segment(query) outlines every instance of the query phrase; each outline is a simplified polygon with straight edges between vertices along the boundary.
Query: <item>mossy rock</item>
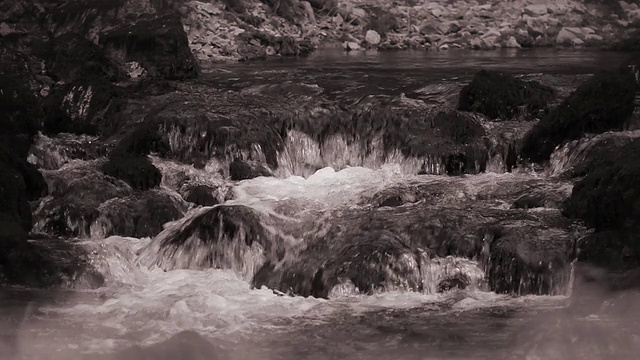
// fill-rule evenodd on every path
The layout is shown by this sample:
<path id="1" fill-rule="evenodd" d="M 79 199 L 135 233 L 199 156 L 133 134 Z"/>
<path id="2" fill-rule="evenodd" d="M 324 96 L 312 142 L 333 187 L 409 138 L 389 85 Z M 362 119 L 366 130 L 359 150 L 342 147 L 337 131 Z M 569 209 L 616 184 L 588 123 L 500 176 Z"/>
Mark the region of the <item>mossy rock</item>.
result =
<path id="1" fill-rule="evenodd" d="M 147 157 L 141 156 L 116 156 L 111 158 L 103 165 L 102 169 L 105 174 L 122 180 L 129 184 L 132 188 L 140 190 L 147 190 L 159 186 L 162 179 L 162 175 L 159 170 L 155 167 Z"/>
<path id="2" fill-rule="evenodd" d="M 522 157 L 533 162 L 540 162 L 548 160 L 556 147 L 564 142 L 577 139 L 587 133 L 601 133 L 615 129 L 621 129 L 633 112 L 635 107 L 634 103 L 637 86 L 634 76 L 628 72 L 618 71 L 616 72 L 602 72 L 593 76 L 582 84 L 566 99 L 540 120 L 526 135 L 523 143 Z"/>
<path id="3" fill-rule="evenodd" d="M 555 91 L 551 88 L 534 81 L 527 82 L 516 78 L 512 76 L 491 71 L 482 70 L 474 76 L 473 80 L 460 91 L 458 110 L 482 113 L 492 119 L 500 119 L 507 120 L 519 115 L 523 107 L 527 114 L 534 117 L 544 112 L 548 105 L 555 95 Z"/>

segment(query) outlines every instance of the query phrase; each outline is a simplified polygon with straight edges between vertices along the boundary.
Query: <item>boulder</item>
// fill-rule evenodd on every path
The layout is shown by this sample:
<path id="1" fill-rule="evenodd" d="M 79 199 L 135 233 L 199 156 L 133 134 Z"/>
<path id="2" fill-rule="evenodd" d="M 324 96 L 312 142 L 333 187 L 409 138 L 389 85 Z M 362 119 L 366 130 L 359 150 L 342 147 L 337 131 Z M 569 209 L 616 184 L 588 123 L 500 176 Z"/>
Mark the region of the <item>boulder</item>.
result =
<path id="1" fill-rule="evenodd" d="M 198 76 L 199 70 L 198 64 L 190 50 L 188 39 L 178 15 L 170 14 L 162 16 L 147 16 L 140 19 L 133 25 L 119 28 L 100 35 L 100 43 L 111 57 L 123 62 L 129 62 L 134 61 L 138 63 L 152 76 L 158 76 L 168 79 L 177 79 L 194 78 Z"/>
<path id="2" fill-rule="evenodd" d="M 374 30 L 368 30 L 366 33 L 365 37 L 365 41 L 369 44 L 374 46 L 380 44 L 381 40 L 381 36 Z"/>
<path id="3" fill-rule="evenodd" d="M 102 203 L 98 208 L 98 214 L 95 221 L 91 226 L 91 234 L 93 238 L 104 238 L 114 235 L 142 238 L 155 236 L 161 232 L 165 223 L 177 220 L 183 216 L 187 209 L 187 204 L 178 196 L 159 190 L 148 190 L 150 191 L 137 192 L 129 196 L 112 198 Z"/>
<path id="4" fill-rule="evenodd" d="M 546 110 L 550 101 L 554 98 L 555 94 L 554 90 L 535 81 L 526 82 L 509 75 L 484 70 L 480 70 L 474 77 L 471 83 L 464 86 L 460 92 L 458 110 L 478 112 L 488 116 L 492 119 L 510 119 L 517 115 L 521 112 L 521 108 L 525 108 L 527 113 L 531 116 L 537 116 Z"/>
<path id="5" fill-rule="evenodd" d="M 581 244 L 580 258 L 595 264 L 616 269 L 640 266 L 640 239 L 637 234 L 640 227 L 640 188 L 636 180 L 640 174 L 640 162 L 638 156 L 640 149 L 640 139 L 635 139 L 619 149 L 614 149 L 608 156 L 608 161 L 589 171 L 585 178 L 581 180 L 574 186 L 571 196 L 565 205 L 564 212 L 567 216 L 584 220 L 588 226 L 595 228 L 596 232 Z"/>
<path id="6" fill-rule="evenodd" d="M 47 116 L 44 125 L 44 131 L 48 134 L 68 133 L 96 135 L 101 133 L 103 129 L 110 126 L 109 120 L 119 105 L 123 91 L 105 79 L 97 78 L 84 78 L 71 83 L 61 85 L 56 87 L 46 101 L 46 112 Z"/>
<path id="7" fill-rule="evenodd" d="M 44 199 L 34 213 L 35 225 L 33 231 L 43 233 L 65 236 L 91 237 L 91 226 L 99 215 L 98 207 L 104 202 L 112 198 L 128 196 L 133 193 L 131 187 L 125 182 L 101 173 L 96 169 L 91 168 L 85 169 L 77 169 L 63 168 L 59 170 L 44 172 L 49 188 L 50 196 Z"/>
<path id="8" fill-rule="evenodd" d="M 146 247 L 140 251 L 140 261 L 149 266 L 157 265 L 166 270 L 179 269 L 198 269 L 217 268 L 233 270 L 250 280 L 256 271 L 267 259 L 275 262 L 280 260 L 285 256 L 284 241 L 278 234 L 273 233 L 269 230 L 273 219 L 245 205 L 219 205 L 214 207 L 206 207 L 195 210 L 163 231 Z"/>
<path id="9" fill-rule="evenodd" d="M 190 186 L 186 188 L 181 190 L 181 194 L 184 200 L 193 204 L 201 206 L 213 206 L 221 203 L 220 195 L 217 189 L 206 185 L 197 185 L 195 186 Z"/>
<path id="10" fill-rule="evenodd" d="M 69 84 L 81 79 L 96 78 L 111 81 L 118 81 L 123 80 L 127 77 L 125 71 L 105 55 L 103 50 L 97 45 L 83 37 L 77 34 L 65 34 L 53 39 L 53 44 L 50 56 L 46 59 L 48 72 L 55 80 L 59 80 Z"/>
<path id="11" fill-rule="evenodd" d="M 637 85 L 634 76 L 628 72 L 619 71 L 617 72 L 604 72 L 596 74 L 582 84 L 568 97 L 546 115 L 529 131 L 525 137 L 521 154 L 524 158 L 534 162 L 540 162 L 548 160 L 555 148 L 564 142 L 576 139 L 587 133 L 600 133 L 614 129 L 620 129 L 633 112 L 635 95 Z"/>
<path id="12" fill-rule="evenodd" d="M 234 159 L 229 165 L 229 171 L 230 179 L 235 181 L 244 180 L 250 179 L 262 176 L 274 176 L 269 169 L 264 166 L 260 164 L 252 164 L 246 161 L 243 161 L 239 159 Z"/>
<path id="13" fill-rule="evenodd" d="M 33 76 L 26 57 L 19 53 L 6 49 L 0 48 L 0 138 L 22 134 L 30 138 L 36 134 L 40 129 L 43 116 L 42 103 L 39 97 L 35 95 L 34 90 L 31 88 Z"/>
<path id="14" fill-rule="evenodd" d="M 124 181 L 134 189 L 143 190 L 151 189 L 160 185 L 162 179 L 162 175 L 159 170 L 155 167 L 147 157 L 143 156 L 113 156 L 101 167 L 105 174 Z"/>

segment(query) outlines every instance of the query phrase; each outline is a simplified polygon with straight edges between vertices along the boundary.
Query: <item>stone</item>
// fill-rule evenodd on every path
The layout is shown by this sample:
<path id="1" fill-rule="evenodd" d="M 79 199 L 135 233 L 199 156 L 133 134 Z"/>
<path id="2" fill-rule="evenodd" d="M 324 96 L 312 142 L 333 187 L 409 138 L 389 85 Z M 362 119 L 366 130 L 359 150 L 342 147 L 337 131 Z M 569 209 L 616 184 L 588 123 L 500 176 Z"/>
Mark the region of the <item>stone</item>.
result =
<path id="1" fill-rule="evenodd" d="M 577 37 L 574 33 L 566 29 L 567 28 L 562 28 L 558 34 L 556 38 L 556 43 L 559 44 L 565 44 L 573 42 Z"/>
<path id="2" fill-rule="evenodd" d="M 529 5 L 525 6 L 522 12 L 527 15 L 532 16 L 540 16 L 544 15 L 548 13 L 548 9 L 547 5 L 543 4 L 531 4 L 533 5 Z"/>
<path id="3" fill-rule="evenodd" d="M 445 35 L 459 32 L 462 29 L 457 21 L 447 21 L 436 25 L 437 28 L 440 33 Z"/>
<path id="4" fill-rule="evenodd" d="M 358 43 L 354 42 L 346 42 L 345 45 L 346 50 L 349 51 L 356 51 L 361 49 L 361 47 Z"/>
<path id="5" fill-rule="evenodd" d="M 368 30 L 366 33 L 365 37 L 365 41 L 371 45 L 376 45 L 380 44 L 381 40 L 381 36 L 374 30 Z"/>
<path id="6" fill-rule="evenodd" d="M 514 36 L 510 36 L 505 45 L 508 48 L 520 48 L 521 46 L 518 42 Z"/>
<path id="7" fill-rule="evenodd" d="M 60 80 L 66 83 L 72 83 L 77 80 L 97 79 L 101 79 L 114 82 L 124 80 L 126 76 L 124 69 L 119 66 L 105 55 L 104 51 L 99 46 L 79 35 L 75 34 L 64 34 L 53 39 L 53 44 L 51 54 L 46 60 L 47 70 L 51 77 L 55 80 Z"/>
<path id="8" fill-rule="evenodd" d="M 218 195 L 218 190 L 212 187 L 205 185 L 198 185 L 194 186 L 190 186 L 180 191 L 185 201 L 201 206 L 213 206 L 221 203 Z"/>
<path id="9" fill-rule="evenodd" d="M 113 235 L 142 238 L 155 236 L 161 232 L 164 224 L 182 218 L 187 211 L 188 205 L 178 196 L 159 190 L 153 190 L 138 192 L 128 196 L 112 198 L 99 205 L 97 217 L 91 227 L 91 234 L 93 238 L 105 238 Z"/>
<path id="10" fill-rule="evenodd" d="M 545 109 L 555 93 L 552 89 L 535 81 L 525 82 L 508 75 L 482 70 L 476 74 L 472 81 L 461 89 L 458 106 L 458 110 L 478 112 L 486 115 L 492 119 L 509 119 L 520 113 L 520 107 L 524 106 L 530 115 L 535 116 Z"/>
<path id="11" fill-rule="evenodd" d="M 44 131 L 48 134 L 55 134 L 63 132 L 94 135 L 99 134 L 110 118 L 111 111 L 115 109 L 122 92 L 121 90 L 108 81 L 97 77 L 92 79 L 86 77 L 74 82 L 55 87 L 52 93 L 47 99 L 45 108 L 47 115 L 44 124 Z"/>
<path id="12" fill-rule="evenodd" d="M 284 239 L 268 230 L 268 226 L 272 219 L 245 205 L 235 205 L 224 204 L 213 207 L 205 207 L 191 213 L 155 237 L 152 242 L 140 251 L 140 262 L 147 266 L 158 266 L 164 270 L 185 269 L 197 269 L 220 268 L 234 270 L 250 279 L 266 259 L 277 261 L 284 257 Z M 247 259 L 255 259 L 256 263 L 250 263 Z M 224 251 L 232 247 L 234 252 Z"/>
<path id="13" fill-rule="evenodd" d="M 557 146 L 567 141 L 576 139 L 587 133 L 600 133 L 614 129 L 620 129 L 633 112 L 635 95 L 637 84 L 634 75 L 629 72 L 617 71 L 615 72 L 602 72 L 593 76 L 583 83 L 570 95 L 557 106 L 549 111 L 525 136 L 522 149 L 522 157 L 534 162 L 542 162 L 547 160 Z"/>
<path id="14" fill-rule="evenodd" d="M 100 35 L 100 43 L 112 57 L 124 62 L 135 61 L 143 66 L 151 76 L 159 76 L 168 79 L 175 79 L 196 78 L 199 73 L 199 66 L 190 49 L 187 35 L 184 31 L 180 18 L 176 15 L 169 14 L 157 17 L 148 16 L 141 18 L 132 26 L 123 26 Z"/>
<path id="15" fill-rule="evenodd" d="M 127 183 L 101 173 L 97 168 L 63 168 L 59 170 L 45 172 L 45 177 L 49 186 L 49 196 L 42 200 L 39 206 L 34 213 L 35 226 L 33 231 L 61 236 L 91 237 L 91 228 L 99 214 L 98 208 L 104 202 L 112 198 L 132 195 L 133 191 Z"/>
<path id="16" fill-rule="evenodd" d="M 1 22 L 3 23 L 0 23 L 0 36 L 5 37 L 10 34 L 13 33 L 13 29 L 5 22 Z"/>
<path id="17" fill-rule="evenodd" d="M 595 228 L 596 232 L 581 243 L 580 259 L 595 265 L 617 270 L 637 267 L 640 263 L 640 239 L 638 235 L 640 213 L 637 204 L 640 197 L 636 180 L 640 173 L 638 155 L 640 148 L 640 142 L 637 138 L 621 148 L 614 148 L 604 155 L 608 161 L 603 161 L 599 167 L 591 168 L 587 175 L 575 185 L 571 196 L 566 203 L 564 210 L 565 215 L 583 220 L 590 226 Z"/>
<path id="18" fill-rule="evenodd" d="M 116 156 L 110 158 L 102 167 L 103 172 L 107 175 L 123 180 L 134 189 L 143 190 L 151 189 L 160 185 L 162 179 L 162 175 L 158 169 L 151 163 L 147 157 L 137 156 Z"/>

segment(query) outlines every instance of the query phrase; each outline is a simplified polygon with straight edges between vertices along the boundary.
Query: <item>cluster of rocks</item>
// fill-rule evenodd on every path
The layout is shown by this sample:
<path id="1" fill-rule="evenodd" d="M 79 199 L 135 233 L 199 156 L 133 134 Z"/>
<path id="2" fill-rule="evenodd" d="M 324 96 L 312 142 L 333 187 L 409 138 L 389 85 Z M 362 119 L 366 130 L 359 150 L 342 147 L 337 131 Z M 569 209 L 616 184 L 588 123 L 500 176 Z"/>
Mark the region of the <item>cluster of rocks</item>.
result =
<path id="1" fill-rule="evenodd" d="M 291 9 L 287 16 L 281 16 L 268 1 L 244 0 L 241 7 L 231 6 L 225 2 L 189 2 L 184 21 L 192 50 L 200 60 L 246 59 L 261 58 L 272 55 L 287 55 L 292 52 L 278 45 L 284 38 L 293 45 L 295 54 L 304 54 L 314 47 L 340 43 L 347 52 L 370 48 L 389 49 L 423 48 L 444 50 L 455 48 L 485 49 L 554 46 L 614 48 L 620 46 L 621 40 L 637 38 L 634 31 L 638 16 L 637 3 L 581 0 L 545 1 L 534 0 L 500 1 L 399 1 L 391 2 L 378 0 L 348 1 L 287 1 Z"/>

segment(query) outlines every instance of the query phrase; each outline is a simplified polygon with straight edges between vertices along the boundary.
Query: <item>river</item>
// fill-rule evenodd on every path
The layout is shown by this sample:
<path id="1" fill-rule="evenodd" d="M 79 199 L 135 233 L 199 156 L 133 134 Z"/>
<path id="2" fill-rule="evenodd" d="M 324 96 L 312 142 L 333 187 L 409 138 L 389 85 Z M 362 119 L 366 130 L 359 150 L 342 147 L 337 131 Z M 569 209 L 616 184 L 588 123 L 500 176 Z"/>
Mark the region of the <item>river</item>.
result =
<path id="1" fill-rule="evenodd" d="M 73 289 L 44 290 L 13 288 L 0 290 L 0 355 L 7 359 L 262 359 L 267 360 L 324 359 L 636 359 L 640 349 L 640 314 L 637 293 L 622 294 L 625 309 L 574 304 L 598 302 L 602 293 L 596 285 L 576 293 L 576 264 L 568 264 L 559 283 L 551 285 L 550 295 L 498 294 L 488 290 L 480 260 L 446 256 L 421 267 L 421 291 L 390 287 L 367 295 L 358 294 L 348 282 L 331 289 L 328 299 L 287 295 L 267 287 L 253 288 L 250 279 L 262 262 L 251 249 L 224 269 L 165 269 L 148 265 L 156 259 L 154 240 L 114 237 L 72 240 L 89 251 L 93 262 L 108 281 L 106 287 L 91 290 Z M 569 195 L 572 183 L 550 175 L 563 169 L 522 169 L 508 174 L 497 164 L 485 173 L 455 177 L 408 174 L 406 164 L 388 162 L 360 168 L 326 160 L 321 170 L 304 173 L 294 166 L 275 177 L 228 182 L 236 196 L 222 206 L 242 206 L 255 210 L 266 229 L 284 238 L 289 246 L 300 246 L 309 232 L 336 231 L 350 236 L 376 228 L 378 220 L 383 231 L 394 231 L 394 221 L 408 229 L 412 222 L 425 222 L 444 214 L 501 218 L 515 214 L 510 226 L 521 227 L 532 242 L 567 234 L 544 233 L 563 217 L 556 207 L 512 211 L 511 204 L 523 194 L 534 191 Z M 363 52 L 346 54 L 327 50 L 302 59 L 219 65 L 206 70 L 202 80 L 223 91 L 253 91 L 265 85 L 298 84 L 323 89 L 323 96 L 332 101 L 375 95 L 400 96 L 433 104 L 455 102 L 458 90 L 481 68 L 497 70 L 550 84 L 564 97 L 589 75 L 601 69 L 614 69 L 627 58 L 625 53 L 539 49 L 533 50 L 422 52 Z M 387 207 L 371 208 L 372 195 L 386 189 L 399 187 L 418 197 L 394 210 Z M 466 275 L 474 285 L 441 293 L 434 291 L 437 281 L 453 273 Z M 467 224 L 441 220 L 442 226 L 464 237 Z M 163 173 L 175 165 L 156 158 L 156 164 L 164 164 Z M 301 142 L 288 144 L 289 153 L 294 150 Z M 168 229 L 184 226 L 179 222 L 166 225 Z M 293 162 L 298 158 L 289 154 L 288 161 Z"/>

